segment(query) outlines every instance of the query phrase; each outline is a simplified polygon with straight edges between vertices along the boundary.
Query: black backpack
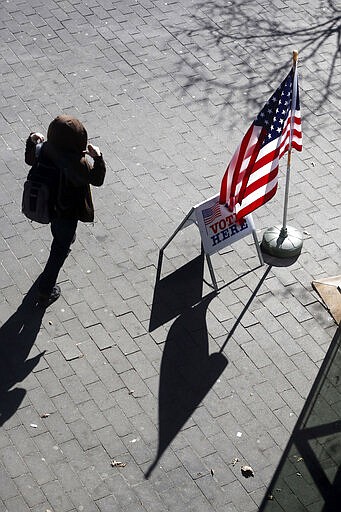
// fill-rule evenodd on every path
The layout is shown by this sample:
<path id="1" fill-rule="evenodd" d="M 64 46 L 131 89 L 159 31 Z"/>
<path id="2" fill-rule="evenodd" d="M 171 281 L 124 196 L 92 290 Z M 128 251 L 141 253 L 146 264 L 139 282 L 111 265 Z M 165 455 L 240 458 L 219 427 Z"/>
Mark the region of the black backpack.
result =
<path id="1" fill-rule="evenodd" d="M 22 198 L 22 212 L 29 220 L 44 224 L 48 224 L 51 220 L 51 215 L 58 192 L 61 171 L 49 162 L 48 162 L 41 156 L 43 144 L 38 144 L 36 148 L 36 156 L 35 161 L 28 174 L 24 187 Z"/>

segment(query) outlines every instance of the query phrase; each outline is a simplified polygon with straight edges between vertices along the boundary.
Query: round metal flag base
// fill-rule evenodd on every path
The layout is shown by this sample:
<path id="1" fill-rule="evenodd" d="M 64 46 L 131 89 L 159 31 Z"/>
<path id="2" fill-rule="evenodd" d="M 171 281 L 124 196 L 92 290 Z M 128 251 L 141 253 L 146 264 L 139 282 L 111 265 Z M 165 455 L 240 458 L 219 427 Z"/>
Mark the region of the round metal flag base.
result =
<path id="1" fill-rule="evenodd" d="M 284 228 L 280 226 L 276 226 L 267 229 L 264 234 L 261 245 L 261 249 L 266 253 L 279 258 L 289 258 L 300 255 L 303 244 L 303 238 L 301 232 L 295 228 L 288 226 Z"/>

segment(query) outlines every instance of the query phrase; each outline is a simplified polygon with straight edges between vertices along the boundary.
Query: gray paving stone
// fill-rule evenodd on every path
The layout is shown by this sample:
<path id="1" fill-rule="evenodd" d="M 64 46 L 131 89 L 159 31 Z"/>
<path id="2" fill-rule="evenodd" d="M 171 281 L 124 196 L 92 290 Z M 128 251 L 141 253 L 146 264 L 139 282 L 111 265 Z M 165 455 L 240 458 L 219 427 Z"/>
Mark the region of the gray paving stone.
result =
<path id="1" fill-rule="evenodd" d="M 100 443 L 95 433 L 91 429 L 89 424 L 82 418 L 74 422 L 70 423 L 69 426 L 74 436 L 78 441 L 83 450 L 86 450 L 96 446 Z"/>
<path id="2" fill-rule="evenodd" d="M 0 485 L 1 499 L 5 501 L 10 498 L 17 496 L 19 492 L 14 480 L 7 474 L 7 470 L 4 468 L 2 464 L 1 463 L 0 472 Z"/>
<path id="3" fill-rule="evenodd" d="M 76 341 L 68 334 L 67 334 L 63 336 L 59 336 L 55 341 L 55 343 L 58 348 L 66 360 L 68 361 L 82 357 L 82 354 L 77 345 Z"/>
<path id="4" fill-rule="evenodd" d="M 76 510 L 80 510 L 80 507 L 84 507 L 81 509 L 90 512 L 98 512 L 99 509 L 95 502 L 91 499 L 87 491 L 83 488 L 80 488 L 69 491 L 69 496 L 71 500 L 74 505 Z"/>
<path id="5" fill-rule="evenodd" d="M 95 469 L 93 467 L 89 467 L 84 469 L 79 472 L 79 475 L 84 485 L 91 497 L 94 502 L 99 499 L 106 497 L 110 495 L 110 491 L 106 483 L 102 479 Z"/>
<path id="6" fill-rule="evenodd" d="M 25 503 L 24 499 L 20 496 L 16 496 L 14 497 L 9 499 L 5 501 L 6 511 L 10 512 L 14 512 L 19 510 L 23 512 L 29 512 L 30 510 L 29 506 Z"/>
<path id="7" fill-rule="evenodd" d="M 44 502 L 45 498 L 43 494 L 36 483 L 31 476 L 27 475 L 22 475 L 16 478 L 15 477 L 15 482 L 21 495 L 25 500 L 29 507 L 33 507 Z"/>
<path id="8" fill-rule="evenodd" d="M 45 483 L 53 481 L 55 477 L 51 471 L 49 466 L 46 462 L 45 458 L 38 452 L 32 453 L 24 457 L 25 462 L 27 465 L 35 482 L 40 486 Z"/>
<path id="9" fill-rule="evenodd" d="M 12 478 L 18 477 L 26 473 L 27 469 L 22 458 L 20 456 L 16 449 L 12 446 L 4 447 L 0 452 L 1 460 L 3 465 L 8 473 Z"/>
<path id="10" fill-rule="evenodd" d="M 89 394 L 85 387 L 80 380 L 76 375 L 71 375 L 73 376 L 66 377 L 60 381 L 62 383 L 64 390 L 69 394 L 71 398 L 75 403 L 75 404 L 79 404 L 87 401 L 91 398 Z"/>
<path id="11" fill-rule="evenodd" d="M 54 481 L 43 485 L 42 489 L 52 507 L 58 510 L 68 512 L 74 508 L 72 503 L 66 493 L 64 493 L 62 488 L 58 482 Z"/>
<path id="12" fill-rule="evenodd" d="M 111 459 L 121 460 L 124 455 L 127 451 L 126 447 L 125 447 L 120 438 L 118 438 L 112 426 L 108 425 L 96 431 L 96 434 L 102 445 L 108 454 Z"/>
<path id="13" fill-rule="evenodd" d="M 51 398 L 57 396 L 65 392 L 65 391 L 59 380 L 56 377 L 51 370 L 46 370 L 37 373 L 37 378 L 43 388 L 47 394 Z"/>
<path id="14" fill-rule="evenodd" d="M 9 432 L 9 436 L 13 444 L 17 449 L 21 456 L 24 456 L 33 453 L 36 449 L 33 440 L 28 437 L 27 430 L 21 425 L 13 428 Z M 7 447 L 10 443 L 9 439 Z"/>

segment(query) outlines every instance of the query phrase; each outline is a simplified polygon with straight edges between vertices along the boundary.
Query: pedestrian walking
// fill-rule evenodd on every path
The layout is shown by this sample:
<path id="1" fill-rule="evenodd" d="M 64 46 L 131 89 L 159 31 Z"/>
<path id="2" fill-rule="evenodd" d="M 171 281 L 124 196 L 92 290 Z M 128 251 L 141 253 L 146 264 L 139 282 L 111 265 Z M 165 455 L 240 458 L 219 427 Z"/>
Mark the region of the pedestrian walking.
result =
<path id="1" fill-rule="evenodd" d="M 85 222 L 94 222 L 94 208 L 91 194 L 90 185 L 101 186 L 104 181 L 106 169 L 102 154 L 98 147 L 88 143 L 87 131 L 81 122 L 73 116 L 67 115 L 59 115 L 49 124 L 46 142 L 43 134 L 36 132 L 30 134 L 26 142 L 25 155 L 25 162 L 32 167 L 37 158 L 47 176 L 50 192 L 49 203 L 50 225 L 53 239 L 48 260 L 38 282 L 38 301 L 42 306 L 47 306 L 59 298 L 61 291 L 60 287 L 56 284 L 59 272 L 70 251 L 70 246 L 75 240 L 78 221 Z M 90 163 L 86 155 L 92 158 L 94 162 Z"/>

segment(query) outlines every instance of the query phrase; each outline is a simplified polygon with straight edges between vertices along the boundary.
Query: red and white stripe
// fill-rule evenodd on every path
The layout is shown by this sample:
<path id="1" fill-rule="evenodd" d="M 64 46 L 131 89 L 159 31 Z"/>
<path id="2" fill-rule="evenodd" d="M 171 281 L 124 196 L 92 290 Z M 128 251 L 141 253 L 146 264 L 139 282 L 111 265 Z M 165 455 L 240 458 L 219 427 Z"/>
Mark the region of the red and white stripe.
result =
<path id="1" fill-rule="evenodd" d="M 221 184 L 220 199 L 221 204 L 228 204 L 229 209 L 236 212 L 237 220 L 242 218 L 270 200 L 277 191 L 279 160 L 290 147 L 291 111 L 284 123 L 282 131 L 277 138 L 262 146 L 267 131 L 260 126 L 252 124 L 240 144 L 227 168 Z M 300 111 L 295 111 L 293 126 L 291 146 L 298 151 L 302 151 L 302 136 Z"/>

